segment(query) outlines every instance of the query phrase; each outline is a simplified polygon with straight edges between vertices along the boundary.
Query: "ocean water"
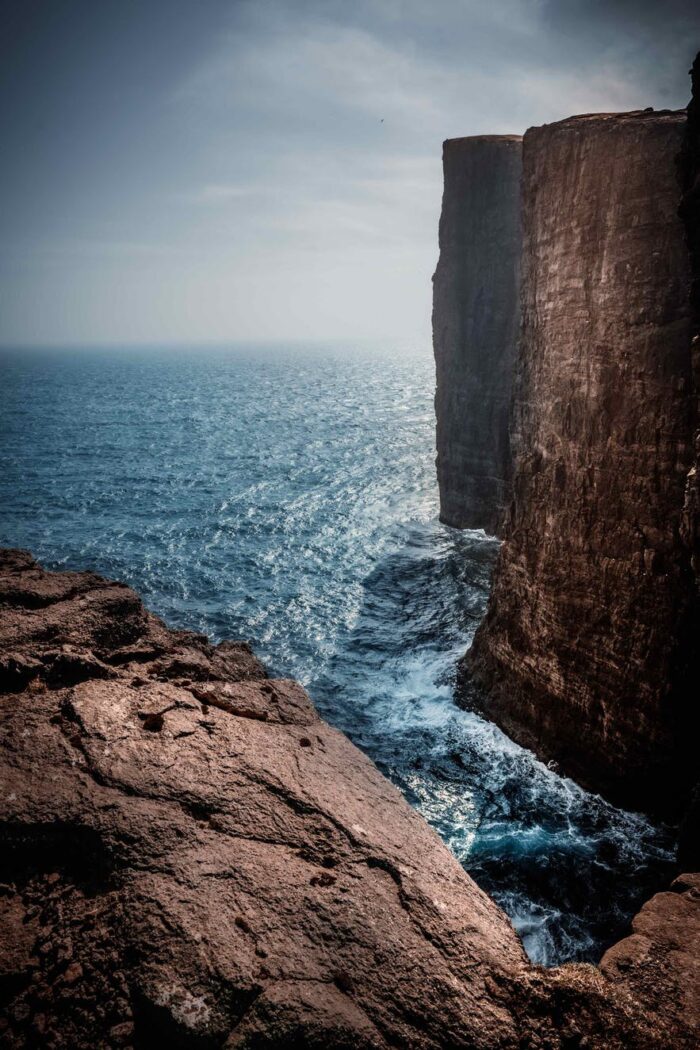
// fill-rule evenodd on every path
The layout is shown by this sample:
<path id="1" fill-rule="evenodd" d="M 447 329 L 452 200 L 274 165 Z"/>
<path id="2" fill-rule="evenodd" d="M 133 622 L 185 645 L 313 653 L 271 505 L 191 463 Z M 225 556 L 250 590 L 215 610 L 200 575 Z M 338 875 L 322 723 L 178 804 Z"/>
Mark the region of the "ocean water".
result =
<path id="1" fill-rule="evenodd" d="M 1 399 L 0 544 L 29 547 L 48 567 L 88 567 L 130 583 L 167 622 L 221 638 L 248 638 L 273 674 L 302 680 L 323 715 L 364 749 L 438 832 L 470 873 L 507 910 L 532 960 L 548 965 L 572 959 L 595 960 L 624 930 L 641 901 L 667 880 L 671 859 L 671 831 L 614 808 L 547 768 L 485 720 L 457 708 L 452 700 L 455 668 L 484 612 L 497 542 L 480 532 L 459 532 L 439 524 L 434 462 L 433 365 L 429 350 L 351 348 L 241 347 L 229 350 L 3 354 Z"/>

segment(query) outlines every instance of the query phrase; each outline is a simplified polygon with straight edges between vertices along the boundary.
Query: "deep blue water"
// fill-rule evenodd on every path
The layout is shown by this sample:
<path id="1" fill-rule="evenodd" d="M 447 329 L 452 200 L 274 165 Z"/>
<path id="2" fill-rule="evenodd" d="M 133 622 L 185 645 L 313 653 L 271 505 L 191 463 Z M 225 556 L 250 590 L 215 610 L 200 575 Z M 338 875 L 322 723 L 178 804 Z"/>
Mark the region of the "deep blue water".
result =
<path id="1" fill-rule="evenodd" d="M 248 638 L 274 674 L 301 679 L 325 717 L 361 746 L 425 816 L 476 879 L 508 911 L 532 959 L 548 964 L 570 959 L 596 959 L 652 889 L 663 884 L 670 860 L 670 834 L 638 816 L 615 809 L 551 771 L 481 718 L 458 709 L 451 700 L 455 668 L 483 614 L 497 543 L 480 532 L 458 532 L 439 524 L 434 466 L 433 365 L 429 352 L 296 349 L 5 354 L 2 358 L 0 544 L 29 547 L 48 567 L 88 567 L 129 582 L 167 622 L 223 638 Z"/>

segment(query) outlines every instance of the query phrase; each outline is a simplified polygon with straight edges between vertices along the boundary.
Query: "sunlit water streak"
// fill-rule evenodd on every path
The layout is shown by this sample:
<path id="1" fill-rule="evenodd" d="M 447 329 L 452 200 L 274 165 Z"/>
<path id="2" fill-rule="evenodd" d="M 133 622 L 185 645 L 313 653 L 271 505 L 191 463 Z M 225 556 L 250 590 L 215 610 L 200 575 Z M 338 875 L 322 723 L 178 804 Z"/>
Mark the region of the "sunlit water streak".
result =
<path id="1" fill-rule="evenodd" d="M 326 718 L 351 736 L 419 809 L 476 879 L 508 911 L 534 961 L 593 959 L 619 934 L 642 899 L 664 881 L 670 858 L 670 836 L 643 818 L 614 809 L 546 768 L 489 723 L 453 705 L 454 671 L 483 613 L 497 543 L 480 532 L 458 532 L 438 524 L 434 462 L 433 365 L 427 352 L 269 349 L 258 350 L 7 356 L 3 359 L 2 458 L 0 543 L 29 547 L 49 567 L 89 567 L 131 583 L 166 621 L 220 637 L 248 637 L 273 673 L 301 679 Z"/>

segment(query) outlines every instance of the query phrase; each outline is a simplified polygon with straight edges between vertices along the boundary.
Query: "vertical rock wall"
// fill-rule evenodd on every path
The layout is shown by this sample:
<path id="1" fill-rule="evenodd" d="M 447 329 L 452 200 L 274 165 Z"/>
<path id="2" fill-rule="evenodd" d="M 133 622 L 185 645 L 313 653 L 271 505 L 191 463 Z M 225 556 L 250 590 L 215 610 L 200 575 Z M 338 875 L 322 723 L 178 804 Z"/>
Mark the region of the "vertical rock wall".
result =
<path id="1" fill-rule="evenodd" d="M 458 528 L 483 528 L 489 533 L 497 532 L 509 494 L 510 460 L 508 421 L 512 374 L 518 331 L 518 299 L 519 291 L 521 138 L 516 136 L 486 136 L 447 140 L 443 146 L 444 191 L 440 229 L 440 257 L 434 278 L 433 335 L 436 364 L 437 468 L 440 493 L 441 521 Z"/>
<path id="2" fill-rule="evenodd" d="M 689 760 L 687 749 L 695 704 L 679 685 L 686 677 L 694 587 L 690 553 L 681 536 L 686 482 L 694 457 L 695 401 L 691 358 L 690 263 L 678 209 L 680 194 L 677 165 L 685 128 L 685 113 L 637 113 L 578 117 L 528 131 L 523 146 L 522 342 L 514 382 L 513 428 L 514 494 L 486 620 L 478 632 L 466 663 L 486 691 L 485 711 L 515 737 L 584 782 L 624 802 L 651 807 L 662 805 L 680 791 Z"/>
<path id="3" fill-rule="evenodd" d="M 694 460 L 687 477 L 684 510 L 680 534 L 688 549 L 695 579 L 695 604 L 688 630 L 688 645 L 694 657 L 689 666 L 686 690 L 688 704 L 700 706 L 698 683 L 700 679 L 700 56 L 699 52 L 690 71 L 692 79 L 692 98 L 688 107 L 686 131 L 680 162 L 680 170 L 683 192 L 680 214 L 684 223 L 691 264 L 691 361 L 693 369 L 695 400 L 694 437 Z M 700 768 L 697 769 L 699 779 L 680 829 L 678 856 L 679 862 L 700 869 Z"/>
<path id="4" fill-rule="evenodd" d="M 696 580 L 700 581 L 700 339 L 700 53 L 691 69 L 693 96 L 689 105 L 686 132 L 679 162 L 683 194 L 679 211 L 684 224 L 690 257 L 691 273 L 690 305 L 691 309 L 691 353 L 696 397 L 694 426 L 695 430 L 695 459 L 687 478 L 685 506 L 681 532 L 691 554 Z"/>

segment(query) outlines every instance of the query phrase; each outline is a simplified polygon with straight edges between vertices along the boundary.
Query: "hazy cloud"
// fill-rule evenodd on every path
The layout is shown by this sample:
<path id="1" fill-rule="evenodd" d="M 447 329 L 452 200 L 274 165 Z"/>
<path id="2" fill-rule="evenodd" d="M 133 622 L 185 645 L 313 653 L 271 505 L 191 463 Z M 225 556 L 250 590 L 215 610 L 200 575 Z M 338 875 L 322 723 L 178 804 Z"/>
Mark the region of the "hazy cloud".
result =
<path id="1" fill-rule="evenodd" d="M 440 150 L 443 138 L 485 132 L 514 132 L 576 112 L 685 105 L 688 91 L 687 65 L 700 45 L 700 4 L 595 0 L 360 0 L 162 0 L 62 0 L 24 0 L 6 5 L 0 122 L 6 158 L 2 172 L 0 339 L 5 342 L 89 342 L 379 337 L 427 342 L 441 190 Z"/>

